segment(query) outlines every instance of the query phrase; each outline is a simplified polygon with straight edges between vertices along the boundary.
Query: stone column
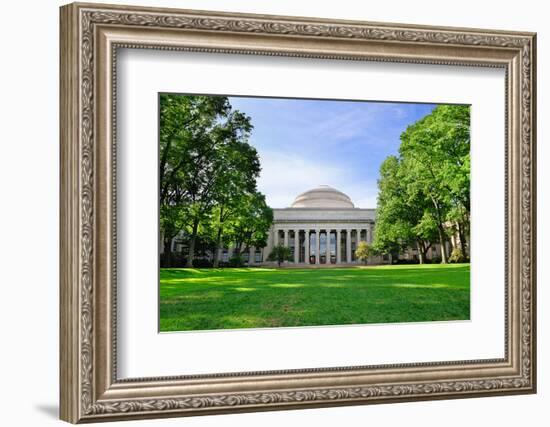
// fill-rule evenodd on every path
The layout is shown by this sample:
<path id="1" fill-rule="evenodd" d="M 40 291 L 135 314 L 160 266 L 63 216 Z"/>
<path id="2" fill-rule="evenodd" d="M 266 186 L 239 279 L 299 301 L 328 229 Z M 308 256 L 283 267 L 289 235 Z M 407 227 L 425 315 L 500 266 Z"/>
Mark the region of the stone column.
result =
<path id="1" fill-rule="evenodd" d="M 273 231 L 271 230 L 269 230 L 267 236 L 266 243 L 267 243 L 265 247 L 263 249 L 262 254 L 260 258 L 261 262 L 267 261 L 264 258 L 265 253 L 269 254 L 271 250 L 273 237 Z"/>
<path id="2" fill-rule="evenodd" d="M 368 237 L 369 237 L 367 241 L 370 245 L 372 243 L 374 238 L 373 234 L 374 230 L 374 225 L 373 223 L 369 223 L 368 230 Z"/>
<path id="3" fill-rule="evenodd" d="M 351 253 L 351 229 L 347 229 L 346 232 L 346 261 L 347 263 L 351 263 L 352 258 Z"/>
<path id="4" fill-rule="evenodd" d="M 305 231 L 305 256 L 304 260 L 306 264 L 309 264 L 310 260 L 309 261 L 310 253 L 310 231 L 311 230 L 307 229 Z"/>
<path id="5" fill-rule="evenodd" d="M 318 229 L 315 230 L 316 239 L 316 243 L 315 262 L 316 264 L 320 264 L 320 230 Z"/>
<path id="6" fill-rule="evenodd" d="M 174 251 L 175 253 L 175 245 L 176 237 L 175 237 L 171 239 L 171 241 L 170 246 L 172 254 Z"/>
<path id="7" fill-rule="evenodd" d="M 341 242 L 341 230 L 339 229 L 337 229 L 336 234 L 336 263 L 339 264 L 341 263 L 341 246 L 340 248 Z"/>
<path id="8" fill-rule="evenodd" d="M 279 244 L 279 229 L 274 229 L 273 232 L 273 246 L 278 246 Z"/>
<path id="9" fill-rule="evenodd" d="M 255 262 L 255 247 L 250 247 L 249 250 L 249 265 L 254 264 Z"/>
<path id="10" fill-rule="evenodd" d="M 285 247 L 289 247 L 289 230 L 284 230 L 284 237 L 283 244 Z"/>
<path id="11" fill-rule="evenodd" d="M 359 245 L 360 240 L 361 242 L 361 229 L 357 229 L 356 232 L 357 233 L 356 240 L 356 251 Z M 356 262 L 359 263 L 359 261 L 360 260 L 356 259 Z"/>
<path id="12" fill-rule="evenodd" d="M 326 232 L 326 255 L 326 264 L 330 264 L 331 255 L 330 246 L 330 229 L 327 229 Z"/>
<path id="13" fill-rule="evenodd" d="M 300 251 L 299 240 L 299 230 L 294 230 L 294 263 L 297 264 L 299 263 L 299 255 Z"/>

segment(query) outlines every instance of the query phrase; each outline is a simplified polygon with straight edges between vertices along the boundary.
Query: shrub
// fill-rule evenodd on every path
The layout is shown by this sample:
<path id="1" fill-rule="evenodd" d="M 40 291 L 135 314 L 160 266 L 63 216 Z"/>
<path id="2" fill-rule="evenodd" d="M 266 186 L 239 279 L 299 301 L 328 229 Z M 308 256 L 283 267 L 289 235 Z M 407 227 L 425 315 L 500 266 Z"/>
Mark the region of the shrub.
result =
<path id="1" fill-rule="evenodd" d="M 366 266 L 368 258 L 372 255 L 372 251 L 371 247 L 367 242 L 363 241 L 360 241 L 358 245 L 356 250 L 355 251 L 355 256 L 357 260 L 363 261 Z"/>
<path id="2" fill-rule="evenodd" d="M 185 255 L 180 252 L 172 252 L 169 257 L 164 253 L 160 254 L 160 266 L 163 268 L 174 268 L 185 267 L 187 259 Z"/>
<path id="3" fill-rule="evenodd" d="M 461 249 L 459 248 L 454 248 L 449 258 L 449 262 L 454 263 L 460 263 L 465 261 L 465 257 Z"/>
<path id="4" fill-rule="evenodd" d="M 183 252 L 176 252 L 175 254 L 174 252 L 173 265 L 175 267 L 182 268 L 186 266 L 187 262 L 187 255 L 182 253 Z"/>
<path id="5" fill-rule="evenodd" d="M 439 256 L 431 256 L 433 257 L 429 260 L 428 261 L 427 259 L 428 263 L 435 264 L 440 264 L 442 262 L 442 258 Z"/>
<path id="6" fill-rule="evenodd" d="M 394 264 L 405 265 L 410 265 L 419 264 L 419 260 L 417 259 L 396 259 L 395 261 L 394 259 Z"/>
<path id="7" fill-rule="evenodd" d="M 209 268 L 213 267 L 213 262 L 210 260 L 206 258 L 199 258 L 193 260 L 193 267 L 196 268 Z"/>
<path id="8" fill-rule="evenodd" d="M 291 249 L 282 245 L 278 245 L 274 247 L 273 246 L 272 252 L 269 254 L 268 259 L 270 261 L 277 261 L 279 268 L 283 262 L 286 261 L 290 261 L 292 260 L 291 255 Z"/>
<path id="9" fill-rule="evenodd" d="M 229 259 L 228 264 L 228 266 L 231 267 L 243 267 L 244 265 L 244 260 L 242 256 L 240 255 L 234 255 Z"/>

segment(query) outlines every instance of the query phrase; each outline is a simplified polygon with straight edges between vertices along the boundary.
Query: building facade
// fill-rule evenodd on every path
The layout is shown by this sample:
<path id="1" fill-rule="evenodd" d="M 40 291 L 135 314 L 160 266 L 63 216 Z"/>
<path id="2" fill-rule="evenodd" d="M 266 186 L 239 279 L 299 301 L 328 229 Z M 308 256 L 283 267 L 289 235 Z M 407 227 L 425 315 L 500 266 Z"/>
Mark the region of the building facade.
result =
<path id="1" fill-rule="evenodd" d="M 355 251 L 361 240 L 371 244 L 374 239 L 376 220 L 376 210 L 372 208 L 357 208 L 349 197 L 340 191 L 327 185 L 322 185 L 297 196 L 289 208 L 273 209 L 273 223 L 268 233 L 266 247 L 261 248 L 252 247 L 241 255 L 247 265 L 276 265 L 276 262 L 268 261 L 268 257 L 274 246 L 281 245 L 291 248 L 291 260 L 284 263 L 289 266 L 312 267 L 351 265 L 361 263 L 356 259 Z M 402 253 L 396 258 L 404 261 L 418 261 L 418 252 L 416 248 L 409 247 Z M 230 260 L 233 255 L 233 247 L 219 248 L 218 258 L 222 263 Z M 393 263 L 390 255 L 369 257 L 369 264 Z M 427 254 L 427 259 L 433 259 L 441 256 L 440 245 L 432 245 Z M 173 241 L 173 251 L 182 251 L 184 238 L 176 237 Z M 448 254 L 451 248 L 450 243 L 446 242 Z M 210 259 L 214 258 L 212 253 L 205 255 Z"/>
<path id="2" fill-rule="evenodd" d="M 298 195 L 290 207 L 273 210 L 274 219 L 265 248 L 250 248 L 249 254 L 244 254 L 245 258 L 249 265 L 258 264 L 268 264 L 267 258 L 274 246 L 283 245 L 290 248 L 292 255 L 292 260 L 287 263 L 304 266 L 341 265 L 357 263 L 355 256 L 355 250 L 360 241 L 372 242 L 375 228 L 375 209 L 366 209 L 356 208 L 350 198 L 345 194 L 327 185 L 323 185 Z M 227 260 L 232 256 L 231 247 L 223 250 L 221 260 Z"/>

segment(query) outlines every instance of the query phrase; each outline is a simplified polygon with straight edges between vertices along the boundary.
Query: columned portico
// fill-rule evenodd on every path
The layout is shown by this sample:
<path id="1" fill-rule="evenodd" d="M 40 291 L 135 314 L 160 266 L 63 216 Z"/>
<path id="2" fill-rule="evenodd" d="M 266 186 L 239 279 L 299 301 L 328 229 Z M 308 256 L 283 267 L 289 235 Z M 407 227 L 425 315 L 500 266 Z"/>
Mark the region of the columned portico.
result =
<path id="1" fill-rule="evenodd" d="M 273 246 L 283 245 L 291 249 L 293 253 L 292 260 L 285 263 L 287 265 L 342 265 L 354 263 L 353 252 L 361 240 L 372 242 L 375 219 L 375 209 L 357 209 L 346 194 L 327 186 L 321 186 L 298 196 L 290 208 L 274 209 L 274 221 L 263 256 L 264 263 Z"/>
<path id="2" fill-rule="evenodd" d="M 305 224 L 302 228 L 280 229 L 273 233 L 273 246 L 278 244 L 287 246 L 292 249 L 292 264 L 348 264 L 356 262 L 354 259 L 353 252 L 361 241 L 365 241 L 372 244 L 372 229 L 370 225 L 366 225 L 365 228 L 346 228 L 339 224 L 335 224 L 335 226 L 325 226 L 318 228 L 310 229 Z M 250 260 L 254 260 L 256 248 L 250 248 Z M 268 246 L 264 252 L 264 258 L 269 255 Z"/>
<path id="3" fill-rule="evenodd" d="M 283 245 L 291 250 L 292 256 L 290 260 L 285 262 L 285 266 L 300 266 L 345 265 L 357 263 L 354 253 L 360 241 L 373 242 L 375 230 L 375 209 L 357 209 L 346 194 L 327 186 L 321 186 L 298 196 L 290 208 L 273 209 L 273 223 L 266 236 L 265 247 L 249 247 L 249 251 L 240 254 L 249 265 L 273 265 L 277 263 L 267 259 L 275 246 Z M 218 259 L 226 262 L 234 256 L 235 245 L 218 249 Z M 368 263 L 383 261 L 381 258 L 375 258 Z"/>

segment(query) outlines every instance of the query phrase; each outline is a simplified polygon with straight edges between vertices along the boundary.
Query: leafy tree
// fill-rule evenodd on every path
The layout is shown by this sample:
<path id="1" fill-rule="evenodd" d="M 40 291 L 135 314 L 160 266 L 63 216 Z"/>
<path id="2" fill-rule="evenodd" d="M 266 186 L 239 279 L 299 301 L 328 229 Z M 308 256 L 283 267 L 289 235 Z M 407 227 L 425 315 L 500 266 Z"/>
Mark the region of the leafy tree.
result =
<path id="1" fill-rule="evenodd" d="M 244 195 L 237 200 L 237 206 L 234 208 L 233 215 L 228 222 L 228 239 L 235 244 L 234 253 L 239 254 L 248 251 L 250 247 L 265 247 L 267 244 L 267 235 L 270 227 L 273 221 L 273 211 L 266 203 L 264 195 L 258 192 Z"/>
<path id="2" fill-rule="evenodd" d="M 232 213 L 232 207 L 229 202 L 216 205 L 213 209 L 213 213 L 211 219 L 211 230 L 213 245 L 213 255 L 214 253 L 213 267 L 216 268 L 219 266 L 219 249 L 224 245 L 224 236 L 225 226 Z"/>
<path id="3" fill-rule="evenodd" d="M 408 191 L 422 195 L 430 204 L 430 209 L 425 211 L 430 214 L 437 229 L 442 255 L 442 262 L 447 263 L 447 253 L 445 244 L 447 223 L 451 221 L 455 222 L 463 236 L 469 225 L 470 195 L 470 106 L 454 105 L 442 105 L 434 108 L 433 112 L 409 127 L 401 136 L 400 155 L 408 176 Z M 460 242 L 464 243 L 465 239 L 461 237 Z"/>
<path id="4" fill-rule="evenodd" d="M 236 223 L 244 216 L 254 219 L 251 224 L 256 226 L 264 220 L 269 223 L 265 232 L 269 229 L 273 218 L 272 211 L 266 206 L 264 196 L 256 191 L 256 177 L 259 172 L 259 162 L 256 150 L 248 144 L 238 144 L 231 153 L 233 157 L 232 163 L 240 166 L 225 169 L 222 173 L 224 177 L 220 182 L 220 186 L 216 204 L 213 208 L 212 222 L 214 233 L 212 238 L 214 242 L 214 267 L 219 266 L 219 248 L 225 243 L 229 244 L 235 236 L 230 233 Z M 266 211 L 264 217 L 258 209 L 254 210 L 254 206 L 262 208 Z M 252 208 L 255 212 L 246 212 L 245 207 Z M 258 227 L 259 234 L 262 227 Z M 265 243 L 257 245 L 263 247 Z"/>
<path id="5" fill-rule="evenodd" d="M 432 244 L 438 240 L 438 226 L 433 217 L 429 212 L 429 208 L 425 208 L 420 219 L 417 224 L 413 227 L 413 231 L 417 237 L 416 240 L 416 245 L 419 256 L 419 263 L 423 264 L 426 260 L 428 250 L 434 245 Z"/>
<path id="6" fill-rule="evenodd" d="M 163 94 L 160 98 L 160 188 L 161 226 L 167 250 L 167 241 L 173 238 L 173 232 L 179 232 L 181 223 L 173 219 L 185 217 L 185 230 L 189 236 L 189 251 L 186 266 L 192 266 L 197 238 L 202 226 L 205 230 L 210 228 L 206 223 L 210 222 L 214 214 L 218 214 L 218 221 L 222 224 L 225 218 L 221 207 L 228 205 L 239 188 L 244 192 L 255 191 L 256 181 L 260 171 L 259 159 L 256 150 L 246 142 L 252 129 L 250 118 L 241 112 L 232 109 L 227 97 L 205 96 L 187 96 Z M 163 214 L 170 211 L 170 215 Z"/>
<path id="7" fill-rule="evenodd" d="M 372 249 L 377 253 L 388 254 L 396 254 L 403 251 L 407 246 L 416 246 L 419 251 L 420 263 L 424 262 L 427 252 L 435 238 L 436 225 L 425 216 L 426 202 L 423 196 L 410 190 L 407 184 L 407 170 L 403 168 L 400 159 L 394 156 L 389 156 L 382 164 L 380 170 L 380 177 L 378 183 L 379 188 L 376 231 Z"/>
<path id="8" fill-rule="evenodd" d="M 393 253 L 400 252 L 404 246 L 407 246 L 412 239 L 412 228 L 413 224 L 407 219 L 407 207 L 404 197 L 404 191 L 399 173 L 399 159 L 394 156 L 389 156 L 382 164 L 380 168 L 380 177 L 378 181 L 379 192 L 378 196 L 377 217 L 376 230 L 374 242 L 375 250 L 379 253 Z"/>
<path id="9" fill-rule="evenodd" d="M 424 262 L 427 252 L 434 242 L 440 242 L 443 262 L 447 262 L 447 255 L 445 243 L 449 232 L 458 232 L 460 236 L 461 250 L 465 254 L 464 241 L 469 229 L 470 203 L 470 159 L 469 106 L 444 105 L 436 107 L 430 114 L 408 127 L 401 137 L 399 156 L 390 156 L 382 163 L 380 171 L 377 216 L 377 225 L 374 244 L 374 249 L 381 253 L 393 253 L 402 251 L 406 246 L 417 246 L 419 253 L 420 263 Z"/>
<path id="10" fill-rule="evenodd" d="M 373 254 L 373 252 L 371 246 L 366 242 L 364 241 L 360 241 L 355 251 L 355 255 L 357 260 L 363 261 L 366 266 L 368 258 L 369 257 Z"/>
<path id="11" fill-rule="evenodd" d="M 283 245 L 278 245 L 274 247 L 273 248 L 267 259 L 270 261 L 277 261 L 279 267 L 281 267 L 281 264 L 285 261 L 290 261 L 292 260 L 291 256 L 291 252 L 290 248 Z"/>
<path id="12" fill-rule="evenodd" d="M 159 159 L 159 182 L 160 224 L 164 242 L 164 250 L 165 258 L 171 259 L 171 241 L 187 224 L 185 220 L 189 219 L 188 212 L 191 208 L 191 193 L 186 185 L 186 173 L 192 160 L 193 154 L 190 150 L 190 141 L 198 139 L 202 130 L 220 114 L 225 114 L 228 108 L 223 98 L 217 97 L 195 97 L 160 94 L 160 121 L 159 142 L 160 146 Z"/>

